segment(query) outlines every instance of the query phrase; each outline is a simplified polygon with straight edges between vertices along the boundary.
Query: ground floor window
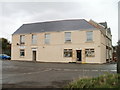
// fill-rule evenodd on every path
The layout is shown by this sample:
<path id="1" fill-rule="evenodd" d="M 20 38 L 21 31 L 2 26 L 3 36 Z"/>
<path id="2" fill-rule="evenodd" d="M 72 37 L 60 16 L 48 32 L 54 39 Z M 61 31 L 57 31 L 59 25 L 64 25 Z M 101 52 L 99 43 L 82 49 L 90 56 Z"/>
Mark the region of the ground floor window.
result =
<path id="1" fill-rule="evenodd" d="M 72 57 L 72 49 L 64 49 L 64 57 Z"/>
<path id="2" fill-rule="evenodd" d="M 94 49 L 85 49 L 85 56 L 88 57 L 94 57 L 95 56 L 95 52 Z"/>
<path id="3" fill-rule="evenodd" d="M 20 55 L 21 57 L 25 56 L 25 50 L 24 49 L 20 49 Z"/>

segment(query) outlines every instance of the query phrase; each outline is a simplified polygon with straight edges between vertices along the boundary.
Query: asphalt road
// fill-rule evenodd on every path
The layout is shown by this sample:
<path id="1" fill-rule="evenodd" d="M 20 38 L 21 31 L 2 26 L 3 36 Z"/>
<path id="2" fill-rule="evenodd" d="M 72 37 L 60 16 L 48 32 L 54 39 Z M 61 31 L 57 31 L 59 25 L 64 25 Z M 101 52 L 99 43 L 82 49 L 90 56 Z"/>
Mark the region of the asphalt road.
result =
<path id="1" fill-rule="evenodd" d="M 66 63 L 46 63 L 30 62 L 14 61 L 10 61 L 6 60 L 8 61 L 2 61 L 2 82 L 3 88 L 45 88 L 43 87 L 48 88 L 46 87 L 52 88 L 56 88 L 63 87 L 69 83 L 71 81 L 73 81 L 79 78 L 88 77 L 94 77 L 105 74 L 108 72 L 112 73 L 116 73 L 116 64 L 84 64 Z"/>

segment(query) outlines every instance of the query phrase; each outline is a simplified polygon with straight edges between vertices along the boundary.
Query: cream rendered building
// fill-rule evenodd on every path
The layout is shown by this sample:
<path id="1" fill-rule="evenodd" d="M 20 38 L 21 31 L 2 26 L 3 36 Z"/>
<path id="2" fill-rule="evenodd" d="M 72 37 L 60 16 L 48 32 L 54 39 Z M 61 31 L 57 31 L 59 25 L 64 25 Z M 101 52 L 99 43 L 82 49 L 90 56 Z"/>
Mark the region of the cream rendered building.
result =
<path id="1" fill-rule="evenodd" d="M 107 23 L 100 23 L 100 24 L 93 21 L 94 20 L 87 21 L 83 19 L 76 19 L 74 20 L 64 20 L 54 21 L 42 22 L 27 24 L 23 24 L 18 30 L 13 33 L 12 38 L 12 60 L 31 61 L 50 62 L 71 62 L 90 63 L 104 63 L 109 62 L 112 58 L 112 40 L 111 42 L 112 36 L 109 28 L 107 28 Z"/>

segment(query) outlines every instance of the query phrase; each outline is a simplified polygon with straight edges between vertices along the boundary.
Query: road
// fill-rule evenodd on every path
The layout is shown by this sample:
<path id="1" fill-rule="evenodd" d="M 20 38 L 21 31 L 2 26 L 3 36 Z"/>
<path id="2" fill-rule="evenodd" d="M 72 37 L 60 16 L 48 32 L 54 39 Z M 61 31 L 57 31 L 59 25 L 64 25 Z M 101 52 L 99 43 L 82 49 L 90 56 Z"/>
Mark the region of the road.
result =
<path id="1" fill-rule="evenodd" d="M 96 77 L 100 75 L 106 74 L 107 72 L 112 73 L 116 73 L 116 64 L 84 64 L 66 63 L 45 63 L 31 62 L 15 61 L 11 61 L 5 60 L 7 61 L 2 61 L 2 82 L 3 88 L 48 88 L 46 87 L 52 88 L 56 88 L 63 87 L 69 83 L 69 82 L 79 79 L 77 78 L 81 78 L 86 77 L 84 78 L 91 77 Z"/>

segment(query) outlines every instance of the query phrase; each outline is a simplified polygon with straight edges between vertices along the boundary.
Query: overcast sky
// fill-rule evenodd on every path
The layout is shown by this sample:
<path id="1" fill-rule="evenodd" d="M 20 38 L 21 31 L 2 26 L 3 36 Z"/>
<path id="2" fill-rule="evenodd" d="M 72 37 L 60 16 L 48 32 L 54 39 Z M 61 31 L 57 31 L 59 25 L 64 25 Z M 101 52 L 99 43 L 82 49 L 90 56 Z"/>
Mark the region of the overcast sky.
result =
<path id="1" fill-rule="evenodd" d="M 91 19 L 99 23 L 100 22 L 104 22 L 106 21 L 111 29 L 112 35 L 113 45 L 116 45 L 116 43 L 118 40 L 118 1 L 120 0 L 81 0 L 78 2 L 6 2 L 0 3 L 0 27 L 3 27 L 1 28 L 0 29 L 0 37 L 4 37 L 10 40 L 11 42 L 11 34 L 17 30 L 22 24 L 27 23 L 41 22 L 44 21 L 52 20 L 71 19 L 85 19 L 89 21 Z"/>

